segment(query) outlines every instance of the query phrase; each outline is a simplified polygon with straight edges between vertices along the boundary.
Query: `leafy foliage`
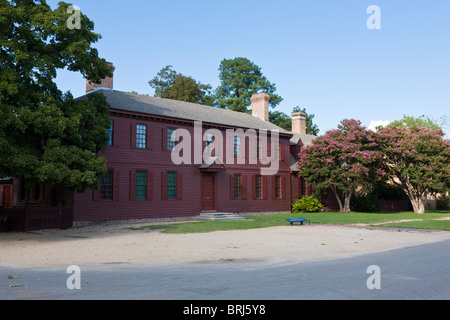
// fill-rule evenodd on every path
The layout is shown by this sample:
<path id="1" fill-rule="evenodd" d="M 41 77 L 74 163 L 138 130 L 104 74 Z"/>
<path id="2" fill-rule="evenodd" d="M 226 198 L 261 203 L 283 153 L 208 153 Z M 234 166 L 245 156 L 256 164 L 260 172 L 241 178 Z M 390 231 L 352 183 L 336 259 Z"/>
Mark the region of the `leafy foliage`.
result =
<path id="1" fill-rule="evenodd" d="M 291 117 L 284 113 L 279 111 L 269 111 L 269 121 L 274 124 L 288 131 L 292 131 L 292 121 Z M 309 114 L 306 112 L 306 108 L 300 109 L 298 106 L 294 108 L 293 112 L 303 112 L 307 114 L 306 121 L 306 134 L 313 135 L 317 136 L 320 131 L 317 125 L 312 122 L 315 116 L 314 114 Z"/>
<path id="2" fill-rule="evenodd" d="M 280 111 L 269 111 L 269 122 L 270 122 L 278 126 L 283 129 L 290 131 L 292 130 L 292 122 L 291 117 L 284 113 Z"/>
<path id="3" fill-rule="evenodd" d="M 283 99 L 279 95 L 275 94 L 276 88 L 275 84 L 270 83 L 262 73 L 261 68 L 246 58 L 239 57 L 232 59 L 226 59 L 222 60 L 219 69 L 220 72 L 219 77 L 221 82 L 215 93 L 215 106 L 239 112 L 249 112 L 248 108 L 251 104 L 251 97 L 255 94 L 264 92 L 270 94 L 270 104 L 272 108 L 276 107 Z"/>
<path id="4" fill-rule="evenodd" d="M 63 94 L 54 83 L 57 69 L 65 68 L 71 71 L 79 72 L 93 82 L 98 83 L 107 76 L 111 76 L 109 67 L 105 60 L 100 58 L 96 49 L 90 46 L 102 37 L 92 31 L 95 24 L 81 13 L 80 29 L 69 29 L 66 24 L 71 14 L 66 12 L 69 4 L 60 1 L 58 8 L 53 10 L 43 1 L 10 1 L 0 0 L 0 114 L 0 176 L 24 176 L 29 183 L 36 182 L 80 191 L 96 185 L 98 179 L 105 171 L 105 159 L 96 154 L 105 149 L 108 139 L 106 132 L 111 123 L 109 117 L 109 106 L 103 96 L 92 94 L 85 100 L 74 100 L 70 94 Z"/>
<path id="5" fill-rule="evenodd" d="M 413 124 L 411 127 L 387 127 L 379 131 L 377 135 L 377 142 L 380 147 L 384 157 L 383 161 L 384 169 L 391 181 L 400 186 L 408 196 L 416 213 L 423 213 L 425 209 L 425 201 L 428 195 L 443 192 L 450 186 L 450 142 L 443 139 L 443 134 L 442 130 L 435 130 Z"/>
<path id="6" fill-rule="evenodd" d="M 155 89 L 155 96 L 157 97 L 200 104 L 207 105 L 212 105 L 213 101 L 212 100 L 211 91 L 212 87 L 198 82 L 191 77 L 185 76 L 172 69 L 173 67 L 169 65 L 161 69 L 155 78 L 149 81 L 150 86 Z"/>
<path id="7" fill-rule="evenodd" d="M 358 212 L 379 212 L 381 201 L 377 194 L 375 193 L 369 193 L 367 194 L 363 194 L 355 195 L 352 200 L 352 207 L 353 211 Z"/>
<path id="8" fill-rule="evenodd" d="M 402 119 L 391 122 L 387 127 L 392 127 L 411 128 L 415 126 L 426 128 L 434 130 L 439 130 L 441 129 L 440 125 L 428 117 L 423 116 L 416 118 L 412 116 L 404 115 Z"/>
<path id="9" fill-rule="evenodd" d="M 381 200 L 408 200 L 407 196 L 404 192 L 401 187 L 396 184 L 388 183 L 388 180 L 384 181 L 385 180 L 381 181 L 377 181 L 374 183 L 372 183 L 372 188 L 371 186 L 370 192 L 374 194 Z"/>
<path id="10" fill-rule="evenodd" d="M 448 199 L 443 199 L 441 200 L 437 200 L 436 203 L 436 209 L 439 210 L 449 210 L 450 208 L 450 200 Z"/>
<path id="11" fill-rule="evenodd" d="M 337 129 L 331 130 L 324 135 L 316 138 L 310 146 L 304 148 L 299 158 L 299 175 L 303 177 L 308 181 L 315 184 L 318 191 L 326 192 L 330 188 L 336 197 L 342 212 L 346 212 L 350 211 L 350 201 L 354 192 L 358 187 L 376 179 L 380 179 L 386 174 L 377 166 L 381 160 L 381 154 L 375 141 L 375 133 L 368 130 L 364 127 L 362 127 L 360 121 L 351 119 L 342 121 Z M 343 198 L 343 204 L 341 200 L 341 195 Z"/>
<path id="12" fill-rule="evenodd" d="M 293 109 L 293 113 L 296 112 L 302 112 L 306 114 L 306 132 L 307 134 L 316 136 L 318 135 L 320 131 L 316 123 L 315 125 L 313 121 L 316 115 L 308 113 L 306 110 L 306 108 L 302 108 L 302 109 L 298 106 Z"/>
<path id="13" fill-rule="evenodd" d="M 292 212 L 294 213 L 307 212 L 316 212 L 321 211 L 319 210 L 323 208 L 323 206 L 320 201 L 316 198 L 312 196 L 303 196 L 302 198 L 295 201 L 292 205 Z"/>

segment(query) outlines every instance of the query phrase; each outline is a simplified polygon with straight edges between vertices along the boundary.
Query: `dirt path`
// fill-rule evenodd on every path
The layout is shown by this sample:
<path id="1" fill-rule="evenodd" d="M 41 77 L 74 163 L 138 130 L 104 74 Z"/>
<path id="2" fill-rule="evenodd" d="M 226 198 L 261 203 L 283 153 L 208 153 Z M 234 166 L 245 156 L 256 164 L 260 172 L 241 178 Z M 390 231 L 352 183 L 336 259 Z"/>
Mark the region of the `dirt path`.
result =
<path id="1" fill-rule="evenodd" d="M 402 220 L 396 220 L 383 222 L 371 224 L 372 225 L 379 225 L 395 223 L 407 222 L 420 221 L 424 221 L 425 219 L 404 219 Z M 450 217 L 442 217 L 444 218 L 432 219 L 426 219 L 428 220 L 436 220 L 434 221 L 441 220 L 450 220 Z"/>
<path id="2" fill-rule="evenodd" d="M 23 233 L 0 233 L 0 266 L 17 268 L 26 267 L 50 267 L 76 265 L 89 266 L 111 264 L 152 265 L 243 262 L 247 261 L 262 263 L 290 263 L 348 257 L 357 255 L 384 251 L 450 239 L 450 232 L 442 231 L 412 231 L 372 227 L 308 225 L 302 226 L 280 226 L 261 229 L 224 231 L 198 234 L 165 234 L 152 230 L 133 231 L 128 228 L 135 225 L 125 225 L 100 225 L 64 230 L 51 230 Z"/>

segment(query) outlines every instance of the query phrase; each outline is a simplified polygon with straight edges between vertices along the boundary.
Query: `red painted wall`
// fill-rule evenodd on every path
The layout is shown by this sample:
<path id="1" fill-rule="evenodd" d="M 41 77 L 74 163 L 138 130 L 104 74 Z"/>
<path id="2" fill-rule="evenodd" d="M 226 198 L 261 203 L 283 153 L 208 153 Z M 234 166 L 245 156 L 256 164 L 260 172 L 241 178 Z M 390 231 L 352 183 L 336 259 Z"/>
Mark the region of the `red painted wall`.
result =
<path id="1" fill-rule="evenodd" d="M 193 216 L 200 214 L 201 210 L 201 178 L 203 174 L 199 168 L 199 164 L 181 165 L 174 165 L 171 159 L 171 151 L 165 151 L 166 132 L 167 128 L 177 129 L 181 128 L 186 129 L 193 135 L 194 129 L 193 125 L 185 121 L 178 121 L 173 119 L 151 118 L 143 115 L 112 110 L 111 117 L 114 122 L 113 145 L 108 147 L 104 155 L 108 161 L 108 168 L 114 172 L 114 200 L 99 200 L 98 191 L 90 191 L 74 195 L 74 221 L 89 221 L 119 219 L 134 219 L 158 217 Z M 284 153 L 280 158 L 279 174 L 284 184 L 282 195 L 281 199 L 274 199 L 272 194 L 273 180 L 271 176 L 267 176 L 267 199 L 254 199 L 254 183 L 253 176 L 260 173 L 261 164 L 225 164 L 226 170 L 215 172 L 216 191 L 215 189 L 216 207 L 217 212 L 245 212 L 290 211 L 290 184 L 289 136 L 280 136 L 280 141 Z M 134 192 L 129 173 L 136 170 L 145 170 L 151 173 L 151 200 L 130 200 L 130 194 Z M 162 178 L 162 173 L 167 171 L 177 172 L 182 184 L 178 199 L 169 200 L 163 199 L 162 186 L 164 182 Z M 240 174 L 245 177 L 245 199 L 231 199 L 230 194 L 230 178 L 231 174 Z M 147 137 L 148 144 L 146 149 L 135 149 L 135 132 L 136 124 L 142 124 L 147 125 L 148 132 Z M 225 134 L 225 128 L 215 127 Z M 248 160 L 248 142 L 245 152 Z M 211 128 L 204 124 L 203 130 Z"/>

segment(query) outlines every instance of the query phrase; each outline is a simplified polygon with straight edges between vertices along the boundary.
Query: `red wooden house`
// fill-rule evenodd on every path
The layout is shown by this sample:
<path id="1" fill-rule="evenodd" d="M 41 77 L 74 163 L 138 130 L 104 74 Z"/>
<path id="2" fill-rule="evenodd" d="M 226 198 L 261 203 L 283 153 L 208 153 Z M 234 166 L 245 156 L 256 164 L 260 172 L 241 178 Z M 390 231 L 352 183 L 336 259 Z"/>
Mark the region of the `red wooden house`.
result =
<path id="1" fill-rule="evenodd" d="M 252 115 L 195 104 L 128 93 L 112 90 L 113 78 L 108 78 L 100 85 L 87 84 L 87 94 L 94 91 L 104 94 L 111 107 L 110 113 L 113 124 L 109 131 L 110 141 L 106 152 L 102 154 L 107 160 L 108 173 L 100 180 L 98 190 L 89 190 L 81 194 L 57 193 L 49 188 L 36 186 L 31 190 L 26 190 L 21 179 L 11 179 L 0 188 L 3 192 L 3 205 L 20 212 L 24 217 L 33 215 L 34 223 L 21 229 L 30 230 L 49 215 L 53 217 L 44 226 L 70 226 L 72 222 L 171 217 L 189 217 L 212 211 L 237 213 L 290 211 L 292 202 L 305 194 L 310 194 L 311 190 L 303 180 L 297 177 L 296 161 L 298 152 L 315 137 L 306 134 L 306 117 L 300 113 L 293 114 L 293 132 L 288 132 L 268 122 L 269 98 L 268 94 L 257 94 L 252 99 Z M 263 175 L 260 169 L 270 167 L 258 159 L 256 163 L 249 158 L 260 151 L 257 145 L 254 151 L 249 131 L 256 133 L 256 139 L 267 133 L 270 150 L 274 142 L 278 144 L 277 171 L 271 175 Z M 173 150 L 178 142 L 174 137 L 181 130 L 195 138 L 190 141 L 179 140 L 190 148 L 183 149 L 183 155 L 188 163 L 176 164 L 173 160 Z M 229 141 L 229 131 L 235 132 L 231 143 L 223 143 L 223 154 L 212 148 L 220 135 L 223 141 Z M 198 151 L 209 153 L 212 161 L 198 160 Z M 274 138 L 273 130 L 278 130 L 278 143 Z M 231 155 L 235 161 L 229 161 L 224 155 Z"/>

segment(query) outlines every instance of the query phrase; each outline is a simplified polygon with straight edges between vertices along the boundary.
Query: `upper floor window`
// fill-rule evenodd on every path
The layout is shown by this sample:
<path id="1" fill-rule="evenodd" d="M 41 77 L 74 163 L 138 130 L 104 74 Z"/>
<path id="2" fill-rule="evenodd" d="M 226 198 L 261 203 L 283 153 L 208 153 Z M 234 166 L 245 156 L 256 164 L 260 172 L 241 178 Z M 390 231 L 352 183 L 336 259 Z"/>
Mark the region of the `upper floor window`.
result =
<path id="1" fill-rule="evenodd" d="M 236 137 L 235 135 L 234 140 L 234 155 L 235 157 L 239 157 L 240 155 L 240 137 Z"/>
<path id="2" fill-rule="evenodd" d="M 146 138 L 147 136 L 147 126 L 145 125 L 137 125 L 136 128 L 136 148 L 146 148 L 147 144 Z"/>
<path id="3" fill-rule="evenodd" d="M 108 130 L 107 128 L 107 133 L 109 138 L 108 142 L 108 146 L 112 146 L 113 144 L 113 136 L 114 128 L 114 124 L 113 122 Z"/>
<path id="4" fill-rule="evenodd" d="M 207 155 L 212 155 L 212 150 L 213 138 L 213 134 L 209 133 L 207 133 L 206 136 L 205 147 L 205 151 Z"/>
<path id="5" fill-rule="evenodd" d="M 174 150 L 176 143 L 176 130 L 174 129 L 167 129 L 167 150 L 171 151 Z"/>

